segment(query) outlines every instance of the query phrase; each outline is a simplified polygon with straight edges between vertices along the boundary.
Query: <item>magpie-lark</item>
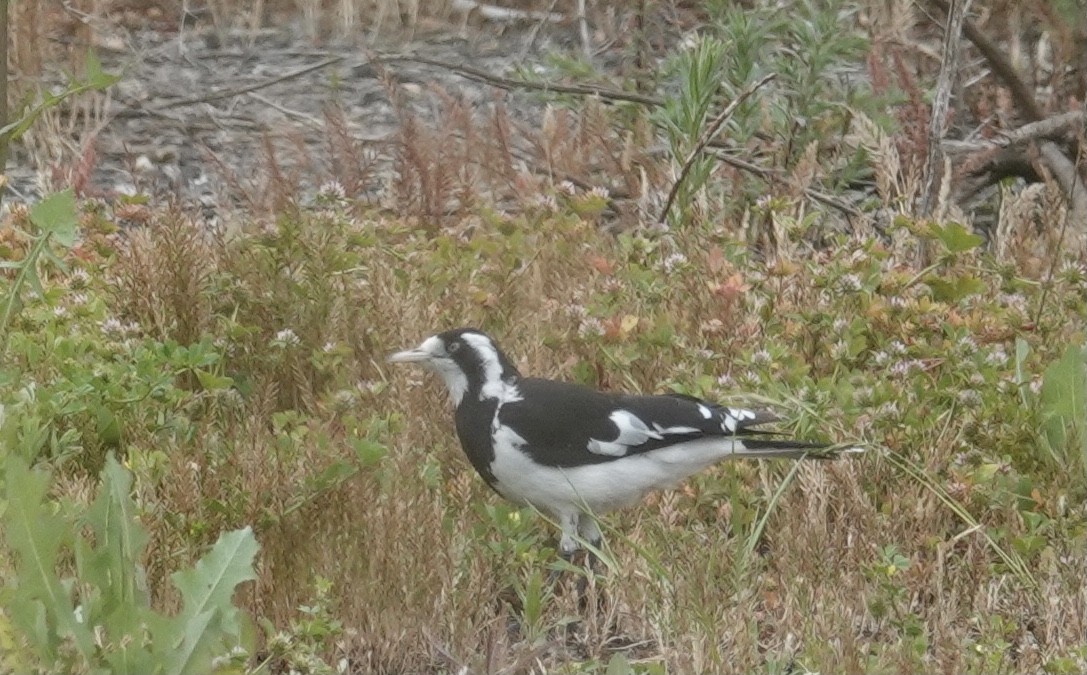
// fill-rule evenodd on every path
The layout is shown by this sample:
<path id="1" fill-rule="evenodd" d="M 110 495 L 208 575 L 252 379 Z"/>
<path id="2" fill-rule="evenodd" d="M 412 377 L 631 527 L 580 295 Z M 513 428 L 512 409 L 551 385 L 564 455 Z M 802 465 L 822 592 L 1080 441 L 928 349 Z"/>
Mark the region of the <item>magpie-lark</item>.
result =
<path id="1" fill-rule="evenodd" d="M 461 328 L 429 337 L 415 348 L 390 355 L 390 362 L 417 362 L 442 375 L 454 402 L 456 430 L 468 459 L 490 487 L 512 502 L 531 505 L 556 519 L 561 528 L 560 553 L 568 559 L 579 549 L 578 537 L 598 548 L 602 534 L 592 516 L 637 503 L 650 491 L 672 487 L 689 476 L 720 461 L 733 458 L 796 458 L 833 455 L 835 451 L 828 445 L 768 437 L 774 434 L 752 428 L 777 419 L 771 412 L 726 407 L 685 395 L 636 395 L 600 392 L 580 385 L 522 376 L 490 337 L 475 329 Z"/>

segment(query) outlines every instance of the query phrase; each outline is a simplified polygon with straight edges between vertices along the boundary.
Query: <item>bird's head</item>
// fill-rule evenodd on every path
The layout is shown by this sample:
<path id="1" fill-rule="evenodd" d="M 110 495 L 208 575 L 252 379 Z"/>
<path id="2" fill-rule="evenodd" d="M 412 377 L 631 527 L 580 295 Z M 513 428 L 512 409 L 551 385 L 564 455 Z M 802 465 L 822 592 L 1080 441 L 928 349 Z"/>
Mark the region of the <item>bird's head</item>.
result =
<path id="1" fill-rule="evenodd" d="M 466 393 L 481 400 L 492 398 L 508 400 L 520 397 L 516 390 L 516 382 L 519 377 L 517 370 L 489 336 L 476 329 L 462 328 L 448 331 L 427 338 L 417 347 L 392 354 L 387 360 L 394 363 L 418 363 L 436 372 L 443 377 L 455 405 L 459 405 Z"/>

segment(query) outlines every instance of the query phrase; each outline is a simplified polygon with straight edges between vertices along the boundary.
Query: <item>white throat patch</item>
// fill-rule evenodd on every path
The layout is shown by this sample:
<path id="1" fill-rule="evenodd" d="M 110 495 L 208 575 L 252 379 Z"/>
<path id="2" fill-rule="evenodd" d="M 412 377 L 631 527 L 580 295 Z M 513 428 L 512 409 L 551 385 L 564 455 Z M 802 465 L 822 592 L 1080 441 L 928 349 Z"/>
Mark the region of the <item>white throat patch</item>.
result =
<path id="1" fill-rule="evenodd" d="M 468 381 L 465 374 L 458 365 L 451 360 L 444 358 L 434 358 L 425 364 L 442 377 L 447 387 L 454 406 L 459 405 L 468 387 Z M 436 357 L 444 354 L 444 345 L 438 337 L 434 336 L 428 338 L 420 345 L 419 350 L 424 351 Z"/>

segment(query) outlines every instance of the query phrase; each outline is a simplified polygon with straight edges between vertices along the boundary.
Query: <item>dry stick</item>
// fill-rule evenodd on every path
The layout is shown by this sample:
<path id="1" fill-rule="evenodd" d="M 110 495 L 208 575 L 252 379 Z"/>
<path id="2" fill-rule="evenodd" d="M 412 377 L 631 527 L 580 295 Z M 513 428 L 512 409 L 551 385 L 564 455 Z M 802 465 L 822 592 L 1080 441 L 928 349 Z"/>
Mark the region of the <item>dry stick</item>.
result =
<path id="1" fill-rule="evenodd" d="M 230 98 L 262 89 L 309 73 L 329 66 L 344 60 L 344 56 L 336 56 L 315 64 L 301 68 L 283 75 L 250 85 L 213 92 L 203 96 L 171 102 L 152 108 L 147 112 L 156 113 L 173 108 L 209 102 L 226 98 Z"/>
<path id="2" fill-rule="evenodd" d="M 768 180 L 779 179 L 781 171 L 764 168 L 724 152 L 717 152 L 713 155 L 721 162 Z M 829 194 L 807 187 L 803 191 L 807 197 L 831 207 L 849 216 L 856 217 L 861 217 L 862 213 L 851 205 Z M 709 143 L 710 147 L 715 147 L 715 143 Z"/>
<path id="3" fill-rule="evenodd" d="M 1008 87 L 1017 106 L 1023 116 L 1034 124 L 1029 124 L 1021 130 L 1036 125 L 1043 125 L 1040 129 L 1048 129 L 1047 122 L 1056 126 L 1064 123 L 1065 114 L 1051 120 L 1045 120 L 1045 115 L 1030 89 L 1000 48 L 987 39 L 970 21 L 964 21 L 963 31 L 986 59 L 992 68 Z M 1042 160 L 1058 180 L 1068 199 L 1070 211 L 1082 217 L 1087 209 L 1087 192 L 1079 178 L 1075 166 L 1053 143 L 1044 143 L 1040 153 Z M 946 12 L 951 11 L 946 0 L 930 0 Z"/>
<path id="4" fill-rule="evenodd" d="M 545 21 L 553 23 L 560 23 L 566 20 L 565 15 L 557 12 L 544 12 L 511 8 L 485 4 L 474 0 L 453 0 L 451 7 L 455 10 L 467 14 L 478 13 L 478 17 L 488 20 L 502 22 L 533 21 Z"/>
<path id="5" fill-rule="evenodd" d="M 1058 145 L 1050 141 L 1044 141 L 1039 146 L 1039 152 L 1044 163 L 1068 198 L 1069 204 L 1069 213 L 1073 215 L 1073 220 L 1087 226 L 1087 195 L 1078 175 L 1076 163 L 1069 159 Z"/>
<path id="6" fill-rule="evenodd" d="M 984 56 L 994 71 L 1011 91 L 1012 97 L 1020 111 L 1030 122 L 1042 120 L 1045 116 L 1030 89 L 1018 73 L 1001 48 L 992 42 L 970 21 L 964 21 L 962 31 Z M 951 14 L 947 0 L 931 0 L 934 4 L 942 9 L 946 14 Z"/>
<path id="7" fill-rule="evenodd" d="M 8 103 L 8 45 L 9 41 L 8 8 L 9 0 L 0 0 L 0 39 L 4 40 L 0 47 L 0 128 L 4 128 L 9 124 Z M 6 173 L 9 138 L 5 135 L 0 137 L 0 174 Z M 2 200 L 4 186 L 0 186 L 0 200 Z"/>
<path id="8" fill-rule="evenodd" d="M 681 168 L 679 175 L 672 186 L 658 220 L 658 224 L 664 223 L 678 193 L 679 188 L 689 173 L 696 158 L 707 146 L 727 119 L 731 117 L 737 107 L 758 90 L 775 78 L 777 74 L 771 73 L 741 92 L 718 116 L 710 125 L 686 158 Z"/>
<path id="9" fill-rule="evenodd" d="M 951 0 L 945 31 L 940 71 L 938 76 L 936 94 L 932 107 L 928 131 L 928 145 L 921 199 L 919 207 L 920 218 L 929 218 L 934 210 L 943 178 L 945 160 L 942 144 L 947 125 L 951 93 L 958 70 L 958 47 L 963 25 L 971 0 Z"/>
<path id="10" fill-rule="evenodd" d="M 269 99 L 254 92 L 249 92 L 245 95 L 289 117 L 310 125 L 316 129 L 323 130 L 325 125 L 323 121 L 305 113 L 287 108 Z"/>
<path id="11" fill-rule="evenodd" d="M 1040 121 L 1026 124 L 1014 130 L 1001 132 L 1001 136 L 992 140 L 964 141 L 945 138 L 943 144 L 945 151 L 956 155 L 1008 148 L 1036 141 L 1049 140 L 1062 140 L 1075 131 L 1087 121 L 1087 113 L 1079 110 L 1056 115 Z"/>
<path id="12" fill-rule="evenodd" d="M 1070 205 L 1063 219 L 1051 262 L 1046 281 L 1043 285 L 1033 323 L 1037 325 L 1040 320 L 1049 292 L 1056 269 L 1057 262 L 1069 224 L 1074 218 L 1079 224 L 1087 223 L 1087 192 L 1079 178 L 1078 170 L 1084 159 L 1084 146 L 1087 141 L 1087 116 L 1084 116 L 1084 123 L 1080 128 L 1077 158 L 1075 164 L 1071 163 L 1055 144 L 1049 141 L 1042 144 L 1043 155 L 1048 151 L 1059 158 L 1059 163 L 1067 163 L 1067 179 L 1070 183 L 1069 192 Z"/>
<path id="13" fill-rule="evenodd" d="M 585 57 L 591 61 L 593 52 L 586 14 L 586 5 L 585 0 L 577 0 L 577 18 L 579 25 L 580 37 Z"/>
<path id="14" fill-rule="evenodd" d="M 583 85 L 565 85 L 549 83 L 538 83 L 495 76 L 482 70 L 461 64 L 454 64 L 421 56 L 409 55 L 389 55 L 376 57 L 373 61 L 382 63 L 401 62 L 410 62 L 433 66 L 452 71 L 467 79 L 487 84 L 506 90 L 534 90 L 583 96 L 597 96 L 606 100 L 631 102 L 654 107 L 664 106 L 664 101 L 651 97 L 622 91 Z"/>
<path id="15" fill-rule="evenodd" d="M 1087 114 L 1083 111 L 1072 111 L 1035 122 L 1029 123 L 1011 132 L 1006 133 L 1003 138 L 997 141 L 995 145 L 1007 146 L 1042 139 L 1050 140 L 1061 137 L 1073 130 L 1074 125 L 1082 127 L 1087 119 Z"/>

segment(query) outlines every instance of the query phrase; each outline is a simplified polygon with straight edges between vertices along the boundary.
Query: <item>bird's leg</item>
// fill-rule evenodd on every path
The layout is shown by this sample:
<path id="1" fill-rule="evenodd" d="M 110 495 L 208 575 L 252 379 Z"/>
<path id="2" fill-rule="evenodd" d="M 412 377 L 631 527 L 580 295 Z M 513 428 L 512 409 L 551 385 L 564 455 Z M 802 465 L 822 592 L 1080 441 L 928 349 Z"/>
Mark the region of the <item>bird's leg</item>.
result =
<path id="1" fill-rule="evenodd" d="M 562 532 L 559 544 L 559 555 L 567 562 L 573 564 L 573 559 L 580 548 L 580 546 L 577 541 L 578 525 L 578 515 L 576 512 L 568 514 L 560 514 L 558 518 Z M 548 578 L 548 583 L 553 585 L 558 580 L 560 573 L 558 570 L 552 570 Z"/>
<path id="2" fill-rule="evenodd" d="M 602 567 L 602 561 L 595 551 L 600 551 L 602 543 L 602 534 L 596 521 L 589 513 L 582 513 L 579 518 L 579 533 L 582 539 L 590 545 L 586 550 L 586 574 L 578 579 L 577 588 L 579 609 L 584 613 L 588 613 L 590 608 L 589 599 L 590 576 L 594 579 Z M 605 601 L 605 597 L 602 590 L 598 589 L 596 597 L 596 605 L 597 611 L 603 611 Z"/>
<path id="3" fill-rule="evenodd" d="M 591 546 L 587 550 L 587 565 L 590 573 L 595 574 L 601 570 L 602 562 L 599 557 L 594 551 L 601 551 L 602 539 L 602 534 L 596 521 L 590 514 L 581 514 L 579 518 L 579 523 L 578 530 L 582 539 L 587 542 Z"/>
<path id="4" fill-rule="evenodd" d="M 562 514 L 559 519 L 562 532 L 559 544 L 560 556 L 565 560 L 572 563 L 573 558 L 580 548 L 577 538 L 578 534 L 579 518 L 579 514 L 575 512 L 576 513 Z"/>

